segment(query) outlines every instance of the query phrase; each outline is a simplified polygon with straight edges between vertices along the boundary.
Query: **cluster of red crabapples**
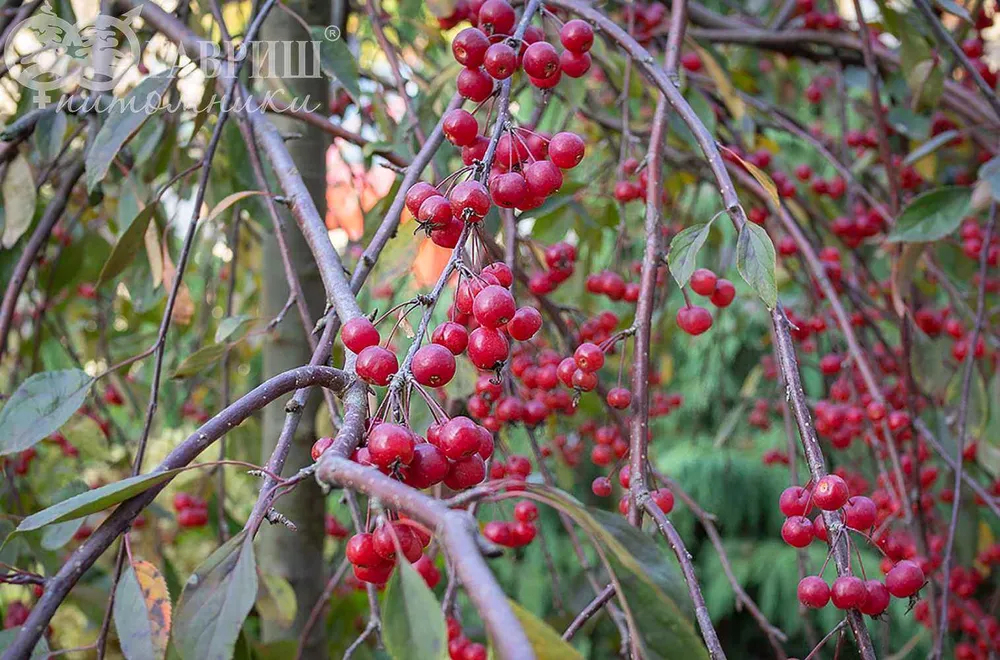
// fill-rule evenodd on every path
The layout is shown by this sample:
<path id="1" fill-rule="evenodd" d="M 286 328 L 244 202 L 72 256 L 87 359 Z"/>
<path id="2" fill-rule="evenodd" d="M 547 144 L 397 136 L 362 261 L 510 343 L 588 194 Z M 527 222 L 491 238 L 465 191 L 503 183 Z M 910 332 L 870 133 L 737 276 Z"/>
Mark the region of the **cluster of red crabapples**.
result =
<path id="1" fill-rule="evenodd" d="M 485 660 L 489 657 L 487 647 L 480 643 L 471 641 L 464 634 L 460 623 L 455 617 L 447 617 L 446 622 L 447 626 L 448 648 L 448 652 L 450 660 Z"/>
<path id="2" fill-rule="evenodd" d="M 354 535 L 346 542 L 345 554 L 352 566 L 355 578 L 362 582 L 383 585 L 387 582 L 397 562 L 398 555 L 402 555 L 421 575 L 431 589 L 440 581 L 440 573 L 429 557 L 423 554 L 424 549 L 430 544 L 431 535 L 422 528 L 408 520 L 403 519 L 389 522 L 382 522 L 371 532 L 361 532 Z"/>
<path id="3" fill-rule="evenodd" d="M 514 39 L 516 20 L 514 9 L 506 0 L 472 1 L 480 7 L 469 17 L 474 26 L 463 29 L 453 40 L 452 51 L 455 58 L 464 68 L 457 77 L 458 92 L 464 97 L 477 103 L 484 101 L 493 93 L 494 82 L 508 79 L 522 69 L 531 85 L 539 89 L 549 89 L 558 84 L 564 72 L 568 77 L 578 78 L 587 73 L 591 65 L 590 49 L 595 38 L 591 26 L 580 19 L 571 20 L 561 26 L 559 37 L 564 50 L 560 53 L 553 45 L 546 41 L 544 30 L 528 24 L 520 41 Z"/>
<path id="4" fill-rule="evenodd" d="M 729 280 L 717 277 L 713 271 L 701 267 L 693 273 L 689 281 L 690 288 L 697 294 L 704 297 L 708 297 L 711 303 L 718 308 L 728 307 L 733 301 L 736 293 L 734 285 Z M 713 320 L 711 313 L 705 308 L 687 303 L 678 309 L 676 319 L 678 325 L 683 331 L 695 337 L 705 332 L 712 326 Z"/>
<path id="5" fill-rule="evenodd" d="M 830 539 L 824 518 L 824 512 L 832 514 L 840 520 L 835 534 L 846 534 L 849 529 L 864 535 L 876 524 L 877 506 L 870 498 L 863 496 L 851 496 L 847 481 L 832 473 L 821 478 L 812 489 L 795 486 L 787 488 L 779 498 L 779 508 L 787 517 L 781 528 L 782 539 L 794 548 L 805 548 L 816 538 L 828 543 Z M 864 580 L 853 575 L 841 575 L 830 585 L 819 575 L 806 576 L 798 583 L 797 594 L 800 602 L 807 607 L 821 608 L 832 602 L 835 607 L 842 610 L 855 609 L 873 617 L 883 613 L 889 605 L 890 597 L 907 598 L 914 596 L 924 585 L 925 577 L 919 563 L 904 559 L 897 562 L 889 568 L 884 583 L 876 579 Z M 811 521 L 807 515 L 814 505 L 822 511 Z"/>
<path id="6" fill-rule="evenodd" d="M 177 514 L 177 518 L 178 526 L 185 528 L 197 528 L 206 525 L 208 521 L 207 502 L 202 498 L 183 491 L 175 494 L 172 504 Z"/>
<path id="7" fill-rule="evenodd" d="M 497 545 L 513 548 L 527 546 L 535 537 L 537 532 L 534 521 L 538 518 L 539 513 L 536 504 L 529 500 L 522 500 L 515 505 L 513 513 L 514 521 L 493 520 L 485 524 L 483 528 L 483 535 Z"/>

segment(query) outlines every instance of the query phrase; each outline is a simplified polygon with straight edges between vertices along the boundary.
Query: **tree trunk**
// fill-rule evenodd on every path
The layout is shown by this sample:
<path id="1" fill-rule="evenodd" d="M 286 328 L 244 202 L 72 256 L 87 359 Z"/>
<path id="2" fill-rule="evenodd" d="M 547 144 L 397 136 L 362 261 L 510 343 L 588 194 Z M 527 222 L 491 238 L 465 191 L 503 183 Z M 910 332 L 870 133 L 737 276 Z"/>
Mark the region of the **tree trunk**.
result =
<path id="1" fill-rule="evenodd" d="M 263 641 L 287 638 L 298 638 L 311 609 L 321 595 L 325 580 L 323 559 L 325 498 L 313 480 L 306 480 L 277 502 L 276 508 L 294 522 L 298 529 L 295 533 L 280 525 L 263 527 L 259 535 L 259 566 L 288 580 L 295 592 L 297 611 L 291 628 L 282 628 L 274 621 L 265 621 L 262 628 Z M 327 141 L 322 131 L 274 115 L 273 120 L 281 133 L 299 133 L 303 137 L 289 141 L 288 147 L 320 213 L 325 213 L 325 156 Z M 276 336 L 264 345 L 264 378 L 309 362 L 311 352 L 297 313 L 292 308 L 276 329 Z M 319 272 L 305 241 L 294 222 L 286 217 L 285 232 L 292 263 L 296 268 L 313 320 L 323 314 L 325 295 Z M 273 236 L 268 236 L 262 250 L 263 318 L 273 319 L 287 302 L 289 291 L 277 242 Z M 271 71 L 284 75 L 284 80 L 269 80 L 271 90 L 282 84 L 299 100 L 309 95 L 309 107 L 327 108 L 327 81 L 322 78 L 297 77 L 297 50 L 293 48 L 291 62 L 286 63 L 277 58 Z M 323 398 L 315 391 L 304 409 L 283 473 L 287 477 L 311 462 L 310 450 L 315 438 L 315 417 Z M 271 42 L 306 42 L 310 37 L 288 13 L 276 9 L 272 11 L 262 30 L 261 40 Z M 261 462 L 265 463 L 273 450 L 285 419 L 284 406 L 277 402 L 264 410 Z M 329 3 L 312 0 L 290 0 L 289 7 L 312 25 L 326 25 L 329 21 Z M 304 658 L 326 658 L 324 626 L 316 625 L 303 653 Z"/>

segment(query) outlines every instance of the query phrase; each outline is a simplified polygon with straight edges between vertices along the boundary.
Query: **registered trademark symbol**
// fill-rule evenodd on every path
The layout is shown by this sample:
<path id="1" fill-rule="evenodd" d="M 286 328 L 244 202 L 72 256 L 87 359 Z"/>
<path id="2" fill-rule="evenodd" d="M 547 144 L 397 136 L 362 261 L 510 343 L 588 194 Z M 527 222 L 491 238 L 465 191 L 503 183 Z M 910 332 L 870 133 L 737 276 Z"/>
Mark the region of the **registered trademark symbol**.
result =
<path id="1" fill-rule="evenodd" d="M 340 38 L 341 34 L 339 27 L 331 25 L 325 28 L 325 38 L 330 41 L 335 41 Z"/>

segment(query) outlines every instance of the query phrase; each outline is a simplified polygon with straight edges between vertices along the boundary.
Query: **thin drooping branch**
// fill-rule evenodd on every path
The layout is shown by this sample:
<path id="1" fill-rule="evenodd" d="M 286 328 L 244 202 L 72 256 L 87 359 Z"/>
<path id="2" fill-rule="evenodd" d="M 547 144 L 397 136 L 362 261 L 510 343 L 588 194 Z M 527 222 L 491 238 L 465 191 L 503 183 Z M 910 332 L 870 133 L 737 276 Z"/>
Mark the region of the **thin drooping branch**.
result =
<path id="1" fill-rule="evenodd" d="M 951 589 L 950 585 L 951 563 L 956 532 L 961 510 L 961 480 L 964 466 L 963 455 L 966 444 L 968 414 L 972 379 L 976 361 L 975 346 L 982 332 L 986 310 L 985 304 L 990 245 L 997 221 L 997 203 L 991 204 L 991 211 L 980 251 L 979 279 L 976 320 L 969 342 L 969 349 L 965 360 L 960 403 L 957 424 L 957 446 L 955 452 L 956 469 L 952 493 L 953 499 L 942 563 L 943 574 L 942 579 L 943 591 L 938 623 L 931 658 L 941 658 L 943 640 L 948 632 L 948 602 Z"/>
<path id="2" fill-rule="evenodd" d="M 331 122 L 328 117 L 290 103 L 286 106 L 280 106 L 271 98 L 266 98 L 257 99 L 255 96 L 252 100 L 253 105 L 262 106 L 265 111 L 279 113 L 283 116 L 292 118 L 319 129 L 331 136 L 363 148 L 372 145 L 373 153 L 382 157 L 392 165 L 405 169 L 409 164 L 406 158 L 386 148 L 378 146 L 370 140 L 356 133 L 346 130 L 340 125 Z"/>
<path id="3" fill-rule="evenodd" d="M 201 161 L 200 175 L 192 207 L 192 216 L 184 240 L 163 314 L 154 349 L 154 366 L 149 398 L 143 427 L 134 456 L 131 475 L 135 476 L 141 473 L 147 445 L 158 404 L 162 371 L 166 350 L 166 341 L 178 297 L 182 288 L 184 274 L 189 261 L 198 227 L 198 221 L 207 192 L 212 162 L 220 144 L 225 124 L 233 104 L 239 73 L 247 58 L 243 58 L 234 64 L 231 78 L 226 84 L 223 103 L 209 142 Z M 117 586 L 125 558 L 124 554 L 125 548 L 123 543 L 119 549 L 112 575 L 112 581 L 103 623 L 96 642 L 98 659 L 103 658 Z M 275 0 L 264 0 L 258 13 L 248 28 L 244 43 L 251 43 L 255 38 Z"/>
<path id="4" fill-rule="evenodd" d="M 924 441 L 928 443 L 945 462 L 953 473 L 957 473 L 959 463 L 951 456 L 922 419 L 917 418 L 912 422 L 915 429 Z M 996 516 L 1000 519 L 1000 504 L 995 496 L 991 494 L 967 472 L 963 470 L 960 474 L 963 482 L 990 510 Z"/>
<path id="5" fill-rule="evenodd" d="M 34 607 L 13 643 L 4 651 L 3 660 L 13 660 L 28 656 L 47 627 L 56 610 L 82 576 L 119 536 L 127 531 L 135 518 L 168 484 L 167 480 L 120 504 L 114 511 L 70 556 L 55 575 L 48 580 L 44 594 Z M 341 393 L 351 382 L 350 375 L 336 368 L 308 366 L 287 371 L 264 382 L 213 417 L 173 450 L 151 473 L 185 467 L 219 438 L 241 424 L 246 419 L 279 397 L 301 387 L 319 385 Z"/>
<path id="6" fill-rule="evenodd" d="M 630 450 L 629 523 L 641 527 L 643 509 L 648 511 L 676 555 L 688 588 L 702 635 L 711 657 L 717 660 L 726 657 L 708 612 L 691 558 L 680 536 L 649 493 L 646 476 L 648 464 L 649 394 L 648 388 L 651 347 L 651 322 L 654 305 L 657 272 L 661 259 L 661 231 L 663 143 L 666 137 L 667 115 L 667 94 L 661 90 L 653 120 L 646 166 L 648 170 L 644 229 L 645 243 L 634 324 L 635 334 L 632 385 L 634 401 L 630 424 Z M 686 21 L 686 0 L 673 0 L 670 31 L 666 67 L 668 76 L 675 72 Z"/>
<path id="7" fill-rule="evenodd" d="M 812 480 L 815 484 L 827 474 L 824 458 L 813 426 L 798 370 L 797 360 L 789 329 L 789 322 L 780 302 L 771 313 L 775 329 L 776 348 L 780 369 L 786 389 L 786 398 L 789 402 L 798 428 L 806 460 Z M 846 535 L 841 533 L 843 524 L 837 514 L 824 510 L 823 515 L 838 575 L 842 576 L 851 574 L 849 549 Z M 875 660 L 876 654 L 862 614 L 857 609 L 852 609 L 846 614 L 854 635 L 862 660 Z"/>
<path id="8" fill-rule="evenodd" d="M 306 622 L 300 634 L 295 659 L 299 660 L 301 658 L 312 629 L 326 610 L 328 603 L 336 588 L 344 578 L 351 567 L 350 562 L 345 556 L 328 581 L 320 597 L 314 605 Z"/>
<path id="9" fill-rule="evenodd" d="M 836 60 L 855 65 L 862 64 L 862 43 L 858 37 L 845 32 L 798 29 L 775 31 L 762 29 L 718 17 L 723 23 L 712 26 L 708 29 L 691 29 L 690 33 L 693 37 L 717 43 L 732 43 L 771 49 L 777 52 L 802 55 L 817 60 Z M 990 109 L 974 91 L 965 88 L 955 81 L 945 79 L 944 84 L 945 92 L 941 98 L 941 103 L 973 125 L 994 122 Z M 880 65 L 897 69 L 901 67 L 900 55 L 878 44 L 873 44 Z M 821 49 L 811 48 L 820 45 Z"/>
<path id="10" fill-rule="evenodd" d="M 842 619 L 838 624 L 825 635 L 803 660 L 811 660 L 815 658 L 825 644 L 835 635 L 842 630 L 847 623 L 847 619 Z"/>
<path id="11" fill-rule="evenodd" d="M 588 621 L 599 612 L 603 609 L 604 605 L 614 598 L 616 591 L 614 583 L 607 585 L 604 589 L 600 591 L 590 603 L 580 611 L 562 635 L 562 639 L 569 641 L 583 626 Z"/>
<path id="12" fill-rule="evenodd" d="M 898 213 L 900 202 L 900 191 L 897 183 L 898 179 L 896 169 L 893 164 L 890 146 L 888 141 L 889 135 L 886 112 L 881 99 L 881 83 L 870 30 L 863 14 L 860 0 L 853 0 L 860 31 L 863 56 L 868 75 L 869 91 L 871 98 L 873 111 L 876 121 L 876 131 L 879 155 L 882 162 L 888 184 L 890 198 L 890 209 L 893 215 Z"/>
<path id="13" fill-rule="evenodd" d="M 715 524 L 715 516 L 702 508 L 675 480 L 654 471 L 655 478 L 668 487 L 688 508 L 701 524 L 714 548 L 724 572 L 732 587 L 736 598 L 737 608 L 745 607 L 769 640 L 777 658 L 783 660 L 787 657 L 781 643 L 788 640 L 786 634 L 771 623 L 744 589 L 735 575 L 722 539 Z"/>
<path id="14" fill-rule="evenodd" d="M 379 228 L 356 266 L 350 282 L 351 290 L 357 295 L 389 240 L 396 234 L 404 207 L 406 191 L 419 179 L 421 173 L 443 142 L 443 117 L 432 131 L 423 147 L 407 170 L 399 189 Z M 269 463 L 280 470 L 300 421 L 302 412 L 311 389 L 306 388 L 296 392 L 287 407 L 286 418 L 275 449 Z M 342 323 L 333 313 L 326 317 L 323 333 L 310 360 L 310 364 L 324 364 L 330 355 L 333 341 Z M 250 520 L 259 520 L 266 512 L 270 505 L 266 496 L 269 491 L 266 485 L 262 487 Z M 339 444 L 343 449 L 349 447 L 346 455 L 353 451 L 360 439 L 360 434 L 357 438 L 345 436 L 346 441 Z M 461 104 L 462 98 L 456 94 L 444 114 Z M 353 399 L 364 400 L 363 386 L 358 385 L 358 393 L 351 395 Z"/>
<path id="15" fill-rule="evenodd" d="M 794 218 L 790 217 L 785 209 L 771 206 L 770 197 L 751 176 L 741 168 L 734 166 L 731 170 L 739 180 L 741 186 L 750 191 L 776 215 L 789 230 L 807 265 L 833 309 L 835 318 L 848 344 L 848 348 L 852 358 L 858 366 L 867 385 L 869 381 L 866 374 L 872 374 L 868 359 L 858 341 L 852 325 L 811 245 L 798 228 Z M 913 427 L 944 461 L 954 473 L 958 465 L 926 424 L 920 418 L 910 420 Z M 965 484 L 996 516 L 1000 517 L 1000 500 L 989 493 L 964 470 L 961 477 Z M 683 154 L 668 149 L 670 161 L 679 164 L 690 164 L 690 160 Z M 872 397 L 885 403 L 879 387 Z M 932 269 L 932 275 L 939 271 Z M 890 452 L 896 448 L 890 445 Z M 797 239 L 795 231 L 800 235 Z"/>
<path id="16" fill-rule="evenodd" d="M 816 281 L 831 307 L 838 326 L 848 346 L 848 351 L 860 373 L 867 389 L 873 400 L 888 408 L 884 394 L 844 307 L 817 254 L 794 218 L 783 205 L 777 206 L 755 180 L 739 166 L 734 165 L 731 169 L 745 188 L 754 192 L 760 200 L 767 204 L 772 214 L 779 219 L 785 229 L 794 241 L 801 256 L 811 275 Z M 881 423 L 882 436 L 889 455 L 897 488 L 894 489 L 902 505 L 902 514 L 908 521 L 913 514 L 899 455 L 887 422 L 884 418 Z"/>

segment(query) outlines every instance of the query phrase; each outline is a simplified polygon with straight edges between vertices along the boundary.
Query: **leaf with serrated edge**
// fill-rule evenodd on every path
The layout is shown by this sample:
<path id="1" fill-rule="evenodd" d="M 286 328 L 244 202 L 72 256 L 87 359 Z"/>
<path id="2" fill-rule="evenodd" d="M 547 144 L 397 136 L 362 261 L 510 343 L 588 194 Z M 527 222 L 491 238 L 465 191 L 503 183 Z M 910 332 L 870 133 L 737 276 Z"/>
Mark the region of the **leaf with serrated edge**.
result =
<path id="1" fill-rule="evenodd" d="M 387 586 L 382 615 L 382 627 L 383 641 L 390 656 L 396 660 L 415 658 L 432 660 L 448 658 L 446 625 L 438 601 L 421 576 L 405 559 L 400 559 Z"/>
<path id="2" fill-rule="evenodd" d="M 775 280 L 775 271 L 776 257 L 773 243 L 764 229 L 752 222 L 745 222 L 740 232 L 737 243 L 737 268 L 741 276 L 757 293 L 768 308 L 773 310 L 777 303 L 777 290 Z"/>
<path id="3" fill-rule="evenodd" d="M 508 599 L 510 606 L 521 625 L 533 649 L 538 660 L 583 660 L 583 655 L 563 639 L 557 631 L 515 601 Z"/>
<path id="4" fill-rule="evenodd" d="M 89 375 L 80 370 L 68 370 L 44 372 L 32 375 L 22 383 L 0 411 L 0 456 L 19 452 L 27 449 L 56 431 L 78 410 L 83 403 L 94 381 Z"/>
<path id="5" fill-rule="evenodd" d="M 971 199 L 971 189 L 967 187 L 950 186 L 929 191 L 917 196 L 901 211 L 887 239 L 891 242 L 928 242 L 941 239 L 957 230 L 970 207 Z"/>
<path id="6" fill-rule="evenodd" d="M 248 541 L 242 531 L 220 547 L 201 564 L 185 585 L 174 615 L 173 644 L 181 657 L 190 660 L 228 660 L 232 655 L 244 621 L 254 605 L 258 587 L 256 564 L 252 541 Z"/>
<path id="7" fill-rule="evenodd" d="M 2 238 L 2 247 L 10 249 L 30 226 L 34 215 L 37 201 L 36 190 L 30 166 L 25 157 L 19 154 L 9 163 L 2 185 L 3 211 L 4 224 Z"/>
<path id="8" fill-rule="evenodd" d="M 122 99 L 116 100 L 88 152 L 85 164 L 88 191 L 92 191 L 107 175 L 109 168 L 120 150 L 138 131 L 149 117 L 162 107 L 162 98 L 173 78 L 174 72 L 171 68 L 148 77 L 132 90 Z"/>
<path id="9" fill-rule="evenodd" d="M 685 286 L 696 268 L 698 253 L 706 241 L 710 233 L 712 221 L 698 224 L 686 228 L 674 236 L 669 247 L 667 256 L 670 272 L 680 288 Z"/>
<path id="10" fill-rule="evenodd" d="M 154 565 L 146 561 L 138 561 L 124 566 L 115 594 L 113 617 L 123 654 L 129 660 L 161 659 L 165 657 L 171 625 L 171 602 L 165 579 Z"/>

